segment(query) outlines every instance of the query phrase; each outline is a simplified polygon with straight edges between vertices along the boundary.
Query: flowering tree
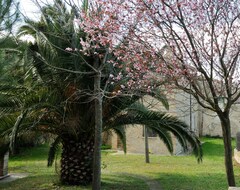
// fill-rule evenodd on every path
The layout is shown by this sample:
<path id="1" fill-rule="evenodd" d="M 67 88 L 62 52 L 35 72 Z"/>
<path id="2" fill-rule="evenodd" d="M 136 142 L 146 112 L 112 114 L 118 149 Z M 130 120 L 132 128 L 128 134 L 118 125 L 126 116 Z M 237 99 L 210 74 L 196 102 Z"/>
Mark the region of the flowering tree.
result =
<path id="1" fill-rule="evenodd" d="M 221 122 L 225 154 L 225 162 L 228 185 L 235 186 L 232 158 L 231 133 L 231 125 L 229 115 L 231 107 L 240 98 L 240 62 L 239 58 L 240 50 L 240 10 L 239 1 L 235 0 L 200 0 L 196 1 L 174 0 L 167 1 L 165 0 L 138 0 L 130 2 L 134 3 L 136 10 L 142 11 L 142 19 L 145 24 L 145 30 L 154 40 L 154 44 L 146 43 L 153 47 L 156 54 L 163 59 L 167 69 L 164 76 L 172 80 L 175 86 L 194 96 L 200 105 L 215 112 L 218 116 Z M 165 52 L 159 53 L 159 44 L 165 44 Z M 224 105 L 221 104 L 222 100 L 224 100 Z"/>
<path id="2" fill-rule="evenodd" d="M 101 16 L 96 14 L 92 17 L 88 17 L 89 22 L 84 22 L 82 26 L 91 36 L 89 45 L 98 40 L 103 47 L 108 47 L 108 50 L 113 52 L 121 61 L 133 63 L 131 67 L 126 66 L 126 70 L 131 76 L 127 83 L 131 86 L 134 78 L 141 79 L 145 78 L 149 81 L 167 79 L 175 86 L 194 96 L 200 105 L 215 112 L 218 116 L 221 122 L 224 144 L 226 173 L 229 186 L 235 186 L 232 158 L 231 133 L 231 126 L 229 116 L 231 106 L 240 98 L 240 63 L 239 59 L 240 47 L 240 10 L 239 1 L 235 0 L 200 0 L 196 1 L 176 0 L 131 0 L 125 1 L 109 0 L 98 1 L 98 9 Z M 116 45 L 119 41 L 123 42 L 116 50 Z M 121 73 L 120 75 L 112 78 L 120 79 Z M 155 73 L 160 73 L 157 78 Z M 147 85 L 150 90 L 152 85 Z M 137 74 L 143 74 L 140 78 Z"/>
<path id="3" fill-rule="evenodd" d="M 186 141 L 191 143 L 198 160 L 202 157 L 201 145 L 197 137 L 190 132 L 185 124 L 173 117 L 147 111 L 145 107 L 134 105 L 144 94 L 154 95 L 156 91 L 155 87 L 161 84 L 162 80 L 154 80 L 153 71 L 158 69 L 154 66 L 160 61 L 150 46 L 142 43 L 135 35 L 135 31 L 138 24 L 138 18 L 134 14 L 132 18 L 119 11 L 125 7 L 118 3 L 114 6 L 103 1 L 91 2 L 89 5 L 87 0 L 83 1 L 83 9 L 76 6 L 73 1 L 69 0 L 62 1 L 56 0 L 53 5 L 40 6 L 41 14 L 39 21 L 26 20 L 27 24 L 20 28 L 18 35 L 31 35 L 35 40 L 27 47 L 29 59 L 33 65 L 37 80 L 43 88 L 44 97 L 37 99 L 46 100 L 48 104 L 43 104 L 26 115 L 34 121 L 34 125 L 30 128 L 54 134 L 55 139 L 50 149 L 48 165 L 52 164 L 58 143 L 62 143 L 61 166 L 60 178 L 62 183 L 75 185 L 82 184 L 86 185 L 92 182 L 93 175 L 93 189 L 100 189 L 101 160 L 100 147 L 102 130 L 114 130 L 125 143 L 125 125 L 132 124 L 143 124 L 147 127 L 153 128 L 168 146 L 170 152 L 173 150 L 170 131 L 178 138 L 184 149 L 188 149 Z M 95 156 L 93 164 L 93 148 Z M 72 22 L 75 17 L 77 22 Z M 70 5 L 70 9 L 66 5 Z"/>
<path id="4" fill-rule="evenodd" d="M 136 5 L 135 2 L 128 1 L 108 0 L 110 1 L 101 0 L 97 1 L 90 1 L 89 5 L 87 0 L 83 4 L 84 11 L 79 11 L 80 15 L 76 21 L 77 25 L 86 35 L 82 36 L 80 40 L 81 48 L 76 50 L 90 57 L 94 57 L 94 64 L 85 63 L 91 68 L 94 73 L 95 116 L 95 131 L 94 158 L 93 189 L 100 189 L 100 174 L 101 170 L 100 166 L 101 158 L 100 153 L 102 121 L 102 99 L 105 95 L 111 98 L 118 96 L 135 95 L 143 92 L 147 92 L 153 94 L 157 87 L 165 82 L 163 75 L 168 72 L 167 66 L 164 62 L 160 61 L 158 53 L 156 53 L 156 47 L 152 44 L 151 35 L 145 32 L 152 26 L 148 25 L 142 29 L 143 24 L 147 24 L 141 9 L 135 9 Z M 106 85 L 117 83 L 119 87 L 113 92 L 107 92 L 105 88 L 101 90 L 101 79 L 104 74 L 104 68 L 111 67 L 117 72 L 109 73 L 109 81 Z M 156 72 L 161 74 L 163 76 L 156 76 Z M 69 4 L 75 4 L 70 0 Z M 69 48 L 68 50 L 73 51 L 74 49 Z"/>
<path id="5" fill-rule="evenodd" d="M 138 16 L 134 15 L 128 14 L 128 9 L 126 12 L 122 12 L 123 8 L 120 3 L 114 1 L 108 4 L 104 1 L 100 1 L 92 2 L 90 7 L 86 5 L 86 0 L 84 5 L 85 11 L 81 13 L 80 19 L 76 20 L 79 27 L 88 35 L 81 38 L 81 42 L 82 49 L 79 50 L 87 56 L 94 56 L 95 60 L 94 65 L 89 65 L 93 70 L 96 73 L 94 79 L 94 94 L 96 95 L 95 112 L 95 133 L 94 156 L 94 165 L 93 182 L 92 189 L 100 189 L 101 163 L 101 155 L 100 148 L 101 144 L 102 122 L 102 101 L 103 95 L 108 95 L 109 93 L 105 91 L 103 93 L 100 85 L 101 83 L 102 71 L 105 67 L 114 66 L 118 72 L 116 74 L 110 73 L 109 78 L 110 83 L 119 83 L 120 89 L 117 90 L 113 96 L 141 93 L 143 91 L 151 93 L 153 88 L 157 86 L 156 81 L 158 80 L 152 80 L 153 76 L 149 69 L 154 67 L 156 61 L 158 61 L 158 57 L 154 56 L 151 49 L 145 47 L 146 44 L 138 43 L 140 42 L 134 40 L 134 31 L 138 21 Z"/>

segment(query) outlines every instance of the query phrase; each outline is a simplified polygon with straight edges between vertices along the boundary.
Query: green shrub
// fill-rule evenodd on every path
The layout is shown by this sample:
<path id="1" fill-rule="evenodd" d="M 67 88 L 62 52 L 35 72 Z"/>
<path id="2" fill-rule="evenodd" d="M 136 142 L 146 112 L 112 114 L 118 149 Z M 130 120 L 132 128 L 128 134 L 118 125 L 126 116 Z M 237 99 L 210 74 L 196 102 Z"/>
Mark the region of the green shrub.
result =
<path id="1" fill-rule="evenodd" d="M 113 148 L 111 146 L 111 145 L 104 144 L 101 146 L 101 150 L 105 150 Z"/>

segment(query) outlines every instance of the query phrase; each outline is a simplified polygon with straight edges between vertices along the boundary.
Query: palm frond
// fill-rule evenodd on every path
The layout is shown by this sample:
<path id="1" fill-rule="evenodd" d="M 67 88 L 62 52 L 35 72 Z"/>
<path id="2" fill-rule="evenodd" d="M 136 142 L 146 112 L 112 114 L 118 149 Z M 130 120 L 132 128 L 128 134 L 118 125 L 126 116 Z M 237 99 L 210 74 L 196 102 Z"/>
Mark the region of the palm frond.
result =
<path id="1" fill-rule="evenodd" d="M 117 135 L 122 143 L 124 152 L 125 154 L 127 150 L 126 141 L 126 135 L 125 126 L 121 125 L 117 126 L 115 126 L 110 130 L 113 130 Z"/>
<path id="2" fill-rule="evenodd" d="M 15 154 L 16 141 L 19 129 L 21 124 L 26 116 L 28 112 L 27 108 L 26 110 L 23 110 L 21 114 L 18 116 L 16 121 L 13 127 L 10 138 L 10 149 L 13 154 Z"/>
<path id="3" fill-rule="evenodd" d="M 48 161 L 47 165 L 48 167 L 52 166 L 52 165 L 54 161 L 58 150 L 59 150 L 59 146 L 61 142 L 61 138 L 62 137 L 58 136 L 57 137 L 51 145 L 49 149 L 48 156 Z"/>
<path id="4" fill-rule="evenodd" d="M 8 137 L 9 136 L 16 121 L 16 115 L 12 114 L 4 114 L 6 115 L 1 115 L 0 120 L 0 139 L 6 137 L 6 136 Z"/>
<path id="5" fill-rule="evenodd" d="M 165 94 L 164 95 L 160 89 L 156 89 L 151 93 L 149 94 L 160 102 L 162 103 L 162 104 L 165 108 L 165 109 L 169 110 L 169 105 L 168 100 Z"/>
<path id="6" fill-rule="evenodd" d="M 134 96 L 130 97 L 131 96 L 127 96 L 125 97 L 117 97 L 113 98 L 105 99 L 103 106 L 103 120 L 106 120 L 106 118 L 110 118 L 118 114 L 127 108 L 138 100 L 139 98 L 138 96 Z"/>
<path id="7" fill-rule="evenodd" d="M 22 103 L 15 97 L 10 96 L 6 95 L 1 95 L 0 93 L 0 112 L 6 113 L 6 112 L 19 110 L 19 107 L 20 109 Z"/>
<path id="8" fill-rule="evenodd" d="M 145 127 L 146 127 L 153 130 L 155 133 L 156 131 L 156 133 L 160 139 L 165 145 L 170 153 L 172 154 L 173 152 L 173 146 L 172 137 L 169 131 L 163 128 L 159 127 L 154 128 L 150 125 L 149 127 L 149 125 L 145 125 Z"/>
<path id="9" fill-rule="evenodd" d="M 179 142 L 183 147 L 184 151 L 188 150 L 188 142 L 193 148 L 194 153 L 198 158 L 198 160 L 201 160 L 202 154 L 201 144 L 197 137 L 190 132 L 187 124 L 183 122 L 175 117 L 162 112 L 158 112 L 154 111 L 148 109 L 142 105 L 135 103 L 128 107 L 125 111 L 118 115 L 114 118 L 105 123 L 107 130 L 117 126 L 136 125 L 134 124 L 143 125 L 155 131 L 164 142 L 166 144 L 169 151 L 172 152 L 172 142 L 169 140 L 170 136 L 165 132 L 170 132 L 177 138 Z"/>

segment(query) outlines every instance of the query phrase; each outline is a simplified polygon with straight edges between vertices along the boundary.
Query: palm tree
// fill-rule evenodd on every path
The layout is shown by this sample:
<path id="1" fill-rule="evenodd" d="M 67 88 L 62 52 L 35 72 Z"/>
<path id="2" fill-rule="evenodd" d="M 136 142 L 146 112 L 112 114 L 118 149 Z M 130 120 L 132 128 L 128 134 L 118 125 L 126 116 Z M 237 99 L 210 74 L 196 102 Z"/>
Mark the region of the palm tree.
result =
<path id="1" fill-rule="evenodd" d="M 69 12 L 63 3 L 58 0 L 51 6 L 41 7 L 42 15 L 40 21 L 36 22 L 29 20 L 26 21 L 26 25 L 22 26 L 19 32 L 19 36 L 28 34 L 35 38 L 35 43 L 30 43 L 27 49 L 28 62 L 32 64 L 31 72 L 33 75 L 35 87 L 34 91 L 39 101 L 28 101 L 23 110 L 29 110 L 26 114 L 25 119 L 18 127 L 18 131 L 35 130 L 53 134 L 55 137 L 49 152 L 49 160 L 48 164 L 52 165 L 56 149 L 62 143 L 61 166 L 61 174 L 60 179 L 62 183 L 69 184 L 77 184 L 86 185 L 92 182 L 93 165 L 94 129 L 95 122 L 94 117 L 94 109 L 93 80 L 94 74 L 91 69 L 94 59 L 93 57 L 84 55 L 80 52 L 71 52 L 65 51 L 66 47 L 81 49 L 79 41 L 80 37 L 86 35 L 82 30 L 74 28 L 73 20 L 75 16 L 74 8 Z M 126 150 L 126 146 L 125 126 L 131 124 L 143 124 L 155 131 L 167 146 L 171 153 L 173 149 L 170 133 L 174 134 L 186 150 L 187 148 L 187 142 L 190 142 L 196 155 L 200 160 L 202 156 L 201 146 L 197 137 L 188 130 L 187 125 L 175 118 L 164 113 L 156 112 L 149 110 L 137 102 L 146 93 L 142 92 L 137 95 L 129 96 L 115 96 L 113 92 L 120 88 L 120 84 L 105 85 L 107 84 L 109 74 L 115 72 L 113 67 L 109 66 L 103 69 L 103 75 L 101 79 L 101 87 L 108 92 L 108 97 L 103 97 L 103 131 L 111 130 L 117 133 L 124 145 L 124 150 Z M 110 59 L 115 59 L 113 55 L 109 55 Z M 26 97 L 32 97 L 31 92 Z M 155 92 L 155 97 L 160 94 Z"/>
<path id="2" fill-rule="evenodd" d="M 12 154 L 16 154 L 18 151 L 18 143 L 16 142 L 19 128 L 21 124 L 25 118 L 28 112 L 40 105 L 38 104 L 44 102 L 43 89 L 39 90 L 38 86 L 34 84 L 34 74 L 31 67 L 26 60 L 27 55 L 27 44 L 23 42 L 19 41 L 12 37 L 8 37 L 0 45 L 0 52 L 1 56 L 0 63 L 1 67 L 0 74 L 1 85 L 0 83 L 0 114 L 1 112 L 0 121 L 0 134 L 7 134 L 11 137 L 10 145 Z M 6 140 L 6 144 L 9 144 L 9 139 L 3 138 L 1 138 Z"/>
<path id="3" fill-rule="evenodd" d="M 9 51 L 3 51 L 1 48 L 0 57 L 0 63 L 1 67 L 0 72 L 0 78 L 1 82 L 0 87 L 0 111 L 1 115 L 0 118 L 1 124 L 0 131 L 2 131 L 6 132 L 7 129 L 9 129 L 9 125 L 13 126 L 15 121 L 14 121 L 17 113 L 16 112 L 20 111 L 20 103 L 16 97 L 15 93 L 18 91 L 21 95 L 23 91 L 19 82 L 21 80 L 18 74 L 20 74 L 22 70 L 23 69 L 16 69 L 20 67 L 18 65 L 16 56 L 12 56 L 12 54 L 9 54 Z M 8 150 L 9 139 L 2 137 L 1 139 L 0 137 L 1 145 L 1 149 L 5 151 Z M 11 46 L 14 43 L 12 38 L 7 38 L 1 43 L 1 47 L 6 45 L 6 43 Z M 17 52 L 17 48 L 13 51 Z M 17 80 L 15 76 L 17 76 L 19 77 Z M 12 74 L 14 73 L 15 77 Z M 10 91 L 12 92 L 14 93 L 10 93 Z"/>

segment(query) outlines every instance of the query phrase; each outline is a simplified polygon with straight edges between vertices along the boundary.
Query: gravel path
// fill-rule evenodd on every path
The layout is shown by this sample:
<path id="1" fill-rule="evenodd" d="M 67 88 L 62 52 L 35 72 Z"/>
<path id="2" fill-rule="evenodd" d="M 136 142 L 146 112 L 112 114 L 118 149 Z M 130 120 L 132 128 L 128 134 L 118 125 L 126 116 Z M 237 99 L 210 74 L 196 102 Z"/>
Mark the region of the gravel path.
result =
<path id="1" fill-rule="evenodd" d="M 5 183 L 13 181 L 17 179 L 23 178 L 28 176 L 28 174 L 26 173 L 15 173 L 13 174 L 9 174 L 9 176 L 0 180 L 0 183 Z"/>

